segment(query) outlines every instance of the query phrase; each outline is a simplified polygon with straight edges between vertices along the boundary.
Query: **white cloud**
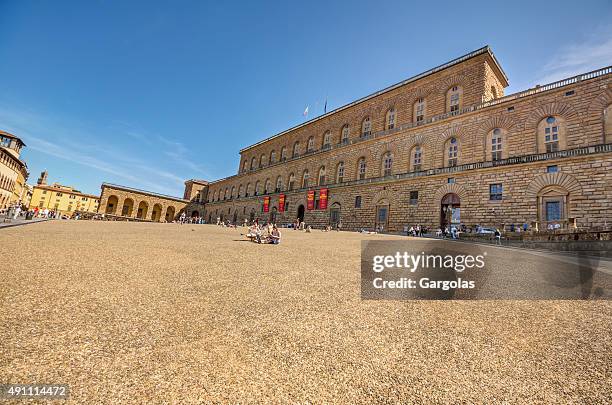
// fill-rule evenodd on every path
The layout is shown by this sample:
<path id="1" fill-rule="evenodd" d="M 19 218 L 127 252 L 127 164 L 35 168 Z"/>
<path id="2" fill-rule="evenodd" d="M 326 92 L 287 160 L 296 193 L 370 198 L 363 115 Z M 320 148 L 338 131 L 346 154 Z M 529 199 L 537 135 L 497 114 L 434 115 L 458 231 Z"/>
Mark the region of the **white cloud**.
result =
<path id="1" fill-rule="evenodd" d="M 106 173 L 122 180 L 129 186 L 166 194 L 180 196 L 185 179 L 177 174 L 186 170 L 179 170 L 179 166 L 204 173 L 201 167 L 188 159 L 189 150 L 181 143 L 177 141 L 149 135 L 144 131 L 135 130 L 124 125 L 119 129 L 115 129 L 128 137 L 141 141 L 148 145 L 153 145 L 156 141 L 164 143 L 164 148 L 151 148 L 147 151 L 141 150 L 142 158 L 129 153 L 130 149 L 121 144 L 120 137 L 113 137 L 116 146 L 108 142 L 106 138 L 84 128 L 80 123 L 72 121 L 67 125 L 58 121 L 56 117 L 46 116 L 23 110 L 16 110 L 0 107 L 0 120 L 3 129 L 19 135 L 30 149 L 60 159 L 68 161 Z M 150 161 L 167 162 L 167 152 L 174 153 L 171 171 L 164 170 L 159 166 L 152 166 Z M 83 189 L 82 185 L 71 184 Z M 91 189 L 92 185 L 87 185 L 86 189 Z M 37 135 L 44 134 L 44 138 Z"/>
<path id="2" fill-rule="evenodd" d="M 561 47 L 553 58 L 544 67 L 537 84 L 544 84 L 571 77 L 607 66 L 612 65 L 612 32 L 606 32 L 593 36 L 582 42 L 577 42 Z"/>

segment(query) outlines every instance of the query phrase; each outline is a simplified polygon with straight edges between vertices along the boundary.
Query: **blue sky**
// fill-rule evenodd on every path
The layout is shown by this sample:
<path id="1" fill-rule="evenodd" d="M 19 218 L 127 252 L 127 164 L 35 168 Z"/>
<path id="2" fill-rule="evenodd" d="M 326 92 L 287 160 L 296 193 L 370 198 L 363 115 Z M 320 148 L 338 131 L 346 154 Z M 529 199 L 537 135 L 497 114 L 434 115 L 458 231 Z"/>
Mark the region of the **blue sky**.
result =
<path id="1" fill-rule="evenodd" d="M 326 96 L 330 110 L 487 44 L 491 45 L 511 81 L 506 94 L 612 64 L 612 5 L 611 1 L 555 2 L 474 2 L 448 3 L 393 1 L 222 2 L 188 1 L 166 2 L 144 1 L 0 1 L 0 128 L 21 137 L 28 144 L 23 155 L 31 171 L 30 184 L 47 168 L 51 179 L 97 195 L 103 181 L 181 196 L 184 180 L 190 178 L 216 179 L 236 173 L 241 148 L 304 121 L 303 109 L 310 104 L 310 118 L 321 114 Z"/>

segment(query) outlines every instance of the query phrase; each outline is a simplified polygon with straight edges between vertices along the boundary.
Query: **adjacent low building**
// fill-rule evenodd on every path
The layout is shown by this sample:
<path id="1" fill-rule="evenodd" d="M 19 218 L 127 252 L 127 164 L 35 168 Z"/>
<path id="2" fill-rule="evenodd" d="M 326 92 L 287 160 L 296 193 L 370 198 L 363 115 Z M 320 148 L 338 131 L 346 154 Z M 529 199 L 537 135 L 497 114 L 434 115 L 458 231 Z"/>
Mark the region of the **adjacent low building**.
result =
<path id="1" fill-rule="evenodd" d="M 124 186 L 108 183 L 103 183 L 101 189 L 99 214 L 103 214 L 108 218 L 112 218 L 118 220 L 134 220 L 158 222 L 173 222 L 183 211 L 190 200 Z M 195 196 L 199 192 L 198 185 L 191 184 Z M 186 182 L 186 189 L 189 187 Z"/>
<path id="2" fill-rule="evenodd" d="M 50 211 L 59 212 L 60 215 L 66 215 L 71 216 L 76 212 L 89 212 L 93 213 L 97 212 L 99 203 L 99 196 L 84 193 L 70 186 L 62 185 L 58 183 L 47 185 L 47 178 L 48 174 L 45 170 L 41 175 L 33 189 L 32 196 L 30 201 L 29 208 L 42 210 L 47 209 Z"/>

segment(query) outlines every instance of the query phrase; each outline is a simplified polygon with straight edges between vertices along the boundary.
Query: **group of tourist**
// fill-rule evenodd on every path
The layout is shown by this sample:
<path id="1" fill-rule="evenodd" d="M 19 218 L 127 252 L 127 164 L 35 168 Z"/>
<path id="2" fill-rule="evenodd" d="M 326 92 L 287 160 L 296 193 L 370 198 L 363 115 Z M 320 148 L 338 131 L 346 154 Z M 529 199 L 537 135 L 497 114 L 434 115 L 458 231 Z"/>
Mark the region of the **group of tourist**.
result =
<path id="1" fill-rule="evenodd" d="M 280 230 L 276 224 L 269 223 L 263 226 L 259 225 L 257 220 L 248 228 L 248 232 L 246 235 L 247 238 L 256 243 L 263 244 L 280 244 L 282 235 Z"/>
<path id="2" fill-rule="evenodd" d="M 206 222 L 203 217 L 196 216 L 188 217 L 187 216 L 185 212 L 183 212 L 179 217 L 178 223 L 182 225 L 185 224 L 205 224 Z"/>

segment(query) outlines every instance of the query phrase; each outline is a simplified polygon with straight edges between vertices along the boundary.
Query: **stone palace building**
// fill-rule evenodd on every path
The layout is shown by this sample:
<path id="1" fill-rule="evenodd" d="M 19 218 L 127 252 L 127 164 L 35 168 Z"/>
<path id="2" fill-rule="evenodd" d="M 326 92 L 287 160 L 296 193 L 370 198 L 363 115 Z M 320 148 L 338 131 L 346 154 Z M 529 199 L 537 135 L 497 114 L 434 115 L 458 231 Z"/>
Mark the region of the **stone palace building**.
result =
<path id="1" fill-rule="evenodd" d="M 590 228 L 610 225 L 612 217 L 612 66 L 510 95 L 503 95 L 508 79 L 491 49 L 487 46 L 263 140 L 241 150 L 238 174 L 211 182 L 200 182 L 198 188 L 186 190 L 184 198 L 192 201 L 184 207 L 188 215 L 199 216 L 213 222 L 218 218 L 238 223 L 248 218 L 287 224 L 298 218 L 314 226 L 341 223 L 343 229 L 381 229 L 392 232 L 403 230 L 405 226 L 420 224 L 435 228 L 453 223 L 499 227 L 527 223 L 540 229 L 550 226 Z"/>

